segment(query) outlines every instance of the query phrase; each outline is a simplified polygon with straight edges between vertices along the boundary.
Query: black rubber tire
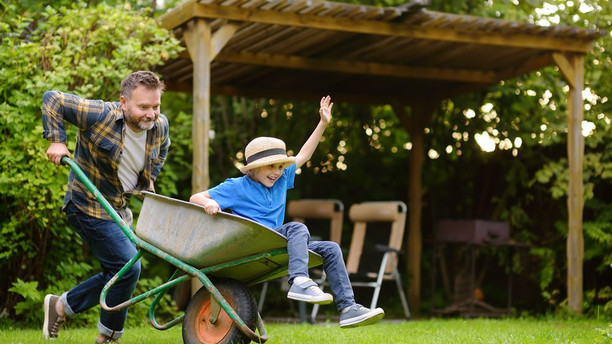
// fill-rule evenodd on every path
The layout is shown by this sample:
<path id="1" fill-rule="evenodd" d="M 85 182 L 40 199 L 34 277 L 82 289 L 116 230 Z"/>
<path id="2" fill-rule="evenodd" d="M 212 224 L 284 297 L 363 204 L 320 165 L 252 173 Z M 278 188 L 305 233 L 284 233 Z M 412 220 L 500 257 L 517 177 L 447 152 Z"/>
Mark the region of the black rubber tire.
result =
<path id="1" fill-rule="evenodd" d="M 198 291 L 191 299 L 187 307 L 182 327 L 183 343 L 188 344 L 242 344 L 249 343 L 252 341 L 240 331 L 238 327 L 234 324 L 222 308 L 218 320 L 214 325 L 209 323 L 206 316 L 209 312 L 210 308 L 210 293 L 205 287 L 201 287 Z M 256 326 L 258 312 L 255 299 L 249 288 L 240 282 L 232 279 L 221 279 L 212 281 L 214 285 L 234 310 L 238 314 L 248 327 L 254 330 Z"/>

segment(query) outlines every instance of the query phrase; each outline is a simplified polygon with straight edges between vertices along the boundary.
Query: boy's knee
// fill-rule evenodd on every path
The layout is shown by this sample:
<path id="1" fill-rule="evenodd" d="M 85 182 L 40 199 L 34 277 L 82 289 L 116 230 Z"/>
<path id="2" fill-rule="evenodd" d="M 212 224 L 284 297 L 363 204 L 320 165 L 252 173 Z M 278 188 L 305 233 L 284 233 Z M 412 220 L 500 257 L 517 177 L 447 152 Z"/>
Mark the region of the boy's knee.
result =
<path id="1" fill-rule="evenodd" d="M 330 240 L 331 246 L 334 251 L 341 252 L 341 248 L 338 243 L 331 241 Z"/>
<path id="2" fill-rule="evenodd" d="M 330 252 L 334 255 L 339 256 L 337 255 L 341 256 L 342 255 L 342 251 L 340 246 L 335 242 L 331 241 L 328 241 L 326 242 L 327 250 Z"/>
<path id="3" fill-rule="evenodd" d="M 302 223 L 296 222 L 292 222 L 292 225 L 289 230 L 290 234 L 295 235 L 306 235 L 310 240 L 310 234 L 308 229 L 307 226 Z"/>

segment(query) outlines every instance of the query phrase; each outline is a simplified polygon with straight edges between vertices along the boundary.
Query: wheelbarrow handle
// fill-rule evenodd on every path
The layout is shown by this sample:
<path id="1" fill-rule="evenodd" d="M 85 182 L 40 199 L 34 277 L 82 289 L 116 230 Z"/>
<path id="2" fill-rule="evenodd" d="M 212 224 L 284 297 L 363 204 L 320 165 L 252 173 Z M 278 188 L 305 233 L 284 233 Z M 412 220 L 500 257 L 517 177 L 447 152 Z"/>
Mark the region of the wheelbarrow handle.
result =
<path id="1" fill-rule="evenodd" d="M 99 191 L 87 176 L 77 164 L 71 159 L 67 155 L 61 158 L 62 163 L 69 166 L 78 178 L 84 183 L 87 188 L 94 196 L 115 222 L 119 225 L 121 229 L 128 238 L 133 242 L 137 242 L 139 240 L 130 229 L 129 227 L 110 204 Z"/>

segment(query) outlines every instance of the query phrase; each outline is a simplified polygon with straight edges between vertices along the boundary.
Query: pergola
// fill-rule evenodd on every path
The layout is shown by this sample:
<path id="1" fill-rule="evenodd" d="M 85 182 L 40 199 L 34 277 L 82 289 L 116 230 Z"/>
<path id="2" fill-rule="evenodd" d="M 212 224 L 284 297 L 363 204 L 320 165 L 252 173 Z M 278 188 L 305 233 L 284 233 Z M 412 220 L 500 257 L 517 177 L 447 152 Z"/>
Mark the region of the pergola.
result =
<path id="1" fill-rule="evenodd" d="M 569 308 L 577 312 L 582 310 L 582 269 L 584 247 L 582 228 L 583 196 L 582 166 L 584 142 L 581 132 L 583 113 L 584 56 L 591 51 L 594 40 L 605 33 L 600 31 L 558 26 L 545 27 L 526 23 L 430 11 L 425 9 L 426 1 L 415 0 L 397 7 L 379 7 L 313 0 L 192 0 L 184 2 L 160 17 L 161 26 L 173 31 L 187 50 L 159 70 L 170 91 L 193 92 L 193 114 L 192 137 L 194 145 L 192 187 L 194 192 L 209 188 L 209 161 L 210 94 L 316 100 L 329 93 L 335 101 L 361 102 L 392 105 L 403 126 L 409 131 L 413 146 L 410 156 L 409 194 L 409 227 L 406 241 L 408 269 L 412 276 L 408 290 L 411 305 L 417 309 L 420 297 L 422 174 L 424 159 L 423 132 L 441 99 L 485 89 L 503 80 L 519 76 L 555 63 L 568 85 L 568 155 L 570 175 L 568 196 L 569 230 L 567 242 Z"/>

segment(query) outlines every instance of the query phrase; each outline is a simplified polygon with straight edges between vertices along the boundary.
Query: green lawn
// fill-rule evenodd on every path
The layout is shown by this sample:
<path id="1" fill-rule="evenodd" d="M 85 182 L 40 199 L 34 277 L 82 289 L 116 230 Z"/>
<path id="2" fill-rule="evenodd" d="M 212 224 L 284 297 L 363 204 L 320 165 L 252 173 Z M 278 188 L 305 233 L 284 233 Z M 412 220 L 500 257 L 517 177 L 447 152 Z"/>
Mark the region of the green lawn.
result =
<path id="1" fill-rule="evenodd" d="M 607 343 L 612 344 L 612 327 L 607 321 L 598 320 L 515 319 L 493 320 L 484 319 L 468 320 L 461 319 L 437 320 L 420 320 L 405 322 L 383 322 L 373 326 L 343 330 L 335 323 L 314 325 L 300 324 L 266 324 L 269 337 L 268 344 L 312 343 L 407 343 L 431 344 L 460 343 L 535 344 L 566 343 L 586 344 Z M 167 331 L 158 331 L 150 327 L 128 328 L 121 344 L 153 343 L 158 344 L 172 344 L 181 343 L 181 327 L 177 326 Z M 2 328 L 0 332 L 0 344 L 23 344 L 50 343 L 42 339 L 42 333 L 39 329 L 23 330 Z M 95 328 L 68 328 L 62 330 L 59 338 L 52 344 L 72 344 L 93 343 L 97 334 Z"/>

